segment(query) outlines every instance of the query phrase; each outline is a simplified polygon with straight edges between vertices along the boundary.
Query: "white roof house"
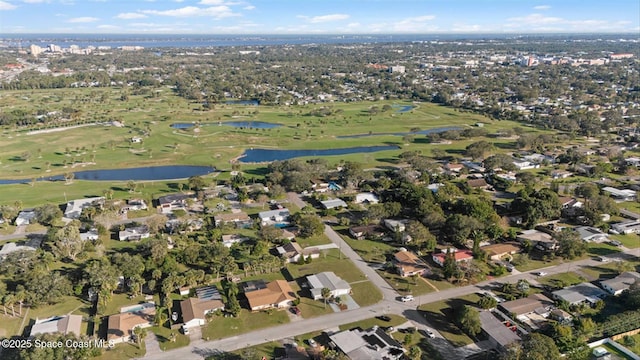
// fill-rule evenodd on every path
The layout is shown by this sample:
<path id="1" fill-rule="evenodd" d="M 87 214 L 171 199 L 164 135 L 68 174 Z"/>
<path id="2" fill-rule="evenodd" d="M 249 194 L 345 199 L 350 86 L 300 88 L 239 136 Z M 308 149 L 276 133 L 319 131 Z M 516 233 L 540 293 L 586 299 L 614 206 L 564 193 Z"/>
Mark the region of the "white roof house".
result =
<path id="1" fill-rule="evenodd" d="M 608 292 L 613 295 L 619 295 L 632 286 L 636 281 L 640 282 L 640 273 L 634 271 L 632 272 L 624 272 L 616 277 L 611 279 L 600 281 L 601 287 Z"/>
<path id="2" fill-rule="evenodd" d="M 616 188 L 610 187 L 604 187 L 602 190 L 605 192 L 610 194 L 610 196 L 619 201 L 631 201 L 635 200 L 636 196 L 636 192 L 633 190 L 627 189 L 623 189 L 621 190 Z"/>
<path id="3" fill-rule="evenodd" d="M 322 299 L 322 289 L 326 288 L 331 291 L 331 295 L 335 297 L 350 294 L 351 288 L 349 284 L 344 280 L 336 276 L 334 272 L 323 272 L 313 275 L 307 276 L 307 281 L 310 286 L 310 290 L 313 298 L 316 300 Z"/>
<path id="4" fill-rule="evenodd" d="M 604 233 L 598 229 L 594 227 L 584 226 L 575 228 L 575 231 L 579 233 L 580 237 L 583 241 L 590 242 L 601 242 L 609 240 L 608 235 Z"/>
<path id="5" fill-rule="evenodd" d="M 101 204 L 105 201 L 104 197 L 93 197 L 91 198 L 77 199 L 68 202 L 64 213 L 64 217 L 68 219 L 79 219 L 83 209 L 97 204 Z"/>
<path id="6" fill-rule="evenodd" d="M 406 230 L 406 226 L 409 222 L 409 220 L 405 219 L 400 220 L 388 219 L 384 219 L 383 223 L 385 227 L 391 231 L 396 231 L 403 232 Z"/>
<path id="7" fill-rule="evenodd" d="M 321 201 L 323 208 L 328 209 L 339 208 L 343 208 L 347 207 L 347 204 L 341 199 L 330 199 L 325 201 Z"/>
<path id="8" fill-rule="evenodd" d="M 36 218 L 36 214 L 34 210 L 32 209 L 28 209 L 30 210 L 24 210 L 20 212 L 14 222 L 16 226 L 26 225 L 30 224 L 32 220 Z"/>
<path id="9" fill-rule="evenodd" d="M 260 219 L 262 225 L 271 225 L 277 223 L 286 222 L 289 220 L 290 214 L 289 210 L 285 208 L 279 209 L 261 212 L 258 215 Z"/>
<path id="10" fill-rule="evenodd" d="M 149 238 L 150 237 L 149 228 L 145 225 L 136 227 L 130 228 L 118 232 L 118 237 L 120 241 L 129 241 L 134 240 L 134 241 L 142 239 Z"/>
<path id="11" fill-rule="evenodd" d="M 640 233 L 640 220 L 627 220 L 611 225 L 611 232 L 614 233 L 623 234 Z"/>
<path id="12" fill-rule="evenodd" d="M 606 297 L 607 293 L 590 283 L 586 283 L 586 282 L 552 292 L 554 298 L 563 300 L 567 302 L 571 305 L 575 305 L 583 303 L 595 304 L 598 301 Z"/>
<path id="13" fill-rule="evenodd" d="M 8 255 L 15 252 L 22 251 L 34 251 L 40 247 L 41 239 L 33 239 L 28 241 L 22 245 L 14 242 L 5 243 L 0 250 L 0 259 L 4 259 Z"/>
<path id="14" fill-rule="evenodd" d="M 379 199 L 378 196 L 373 193 L 369 192 L 365 192 L 361 193 L 357 193 L 354 202 L 358 204 L 360 203 L 364 203 L 375 204 L 379 203 Z"/>
<path id="15" fill-rule="evenodd" d="M 72 333 L 79 337 L 81 334 L 82 315 L 67 315 L 65 316 L 55 316 L 44 319 L 36 319 L 34 324 L 31 329 L 30 336 L 34 336 L 40 334 L 49 334 L 60 333 L 65 334 Z"/>

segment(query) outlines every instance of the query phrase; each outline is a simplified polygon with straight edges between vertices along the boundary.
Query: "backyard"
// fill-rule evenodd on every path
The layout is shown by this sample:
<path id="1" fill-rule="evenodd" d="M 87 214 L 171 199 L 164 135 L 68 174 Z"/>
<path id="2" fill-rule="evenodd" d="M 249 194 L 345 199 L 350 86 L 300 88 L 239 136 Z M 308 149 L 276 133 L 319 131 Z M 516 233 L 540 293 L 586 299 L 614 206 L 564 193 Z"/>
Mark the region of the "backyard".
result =
<path id="1" fill-rule="evenodd" d="M 455 347 L 464 346 L 472 343 L 475 341 L 455 325 L 455 310 L 464 305 L 474 305 L 479 301 L 480 297 L 475 294 L 470 294 L 465 296 L 421 305 L 418 309 L 425 317 L 426 321 Z"/>

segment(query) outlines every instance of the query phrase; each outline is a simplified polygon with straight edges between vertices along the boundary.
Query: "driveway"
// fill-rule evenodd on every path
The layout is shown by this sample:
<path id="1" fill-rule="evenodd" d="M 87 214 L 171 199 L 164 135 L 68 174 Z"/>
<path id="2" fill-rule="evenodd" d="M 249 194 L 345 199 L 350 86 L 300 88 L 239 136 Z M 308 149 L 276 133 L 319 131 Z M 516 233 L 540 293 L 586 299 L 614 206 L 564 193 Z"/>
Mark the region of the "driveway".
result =
<path id="1" fill-rule="evenodd" d="M 152 357 L 157 356 L 157 355 L 162 353 L 162 350 L 160 348 L 159 343 L 155 334 L 154 332 L 148 331 L 146 336 L 144 340 L 145 344 L 146 352 L 145 357 Z"/>

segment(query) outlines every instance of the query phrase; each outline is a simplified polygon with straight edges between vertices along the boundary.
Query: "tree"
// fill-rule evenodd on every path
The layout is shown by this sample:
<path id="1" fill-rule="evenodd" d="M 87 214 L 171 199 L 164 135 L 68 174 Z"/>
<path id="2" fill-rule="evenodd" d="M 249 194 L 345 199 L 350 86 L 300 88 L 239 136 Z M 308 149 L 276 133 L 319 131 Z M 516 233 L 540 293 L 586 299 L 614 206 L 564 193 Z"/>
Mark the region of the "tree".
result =
<path id="1" fill-rule="evenodd" d="M 460 311 L 457 320 L 461 326 L 462 330 L 473 336 L 474 336 L 481 332 L 481 323 L 479 313 L 476 309 L 468 305 L 464 305 Z"/>
<path id="2" fill-rule="evenodd" d="M 420 360 L 422 357 L 422 351 L 419 346 L 415 345 L 413 347 L 412 345 L 409 349 L 408 357 L 412 360 Z"/>
<path id="3" fill-rule="evenodd" d="M 264 226 L 261 226 L 260 230 L 259 230 L 258 234 L 260 238 L 271 243 L 276 243 L 277 241 L 278 240 L 282 238 L 283 234 L 283 230 L 272 225 L 268 225 Z"/>
<path id="4" fill-rule="evenodd" d="M 557 346 L 551 338 L 545 335 L 538 333 L 531 333 L 523 338 L 523 341 L 519 344 L 514 344 L 508 347 L 501 360 L 560 360 L 561 356 Z"/>
<path id="5" fill-rule="evenodd" d="M 141 347 L 141 343 L 144 338 L 146 338 L 147 334 L 147 330 L 145 328 L 138 326 L 133 329 L 133 335 L 135 336 L 136 342 L 139 348 Z"/>
<path id="6" fill-rule="evenodd" d="M 465 155 L 472 157 L 475 160 L 484 158 L 486 154 L 492 152 L 494 146 L 490 143 L 486 141 L 482 140 L 471 144 L 466 147 L 465 151 Z"/>
<path id="7" fill-rule="evenodd" d="M 321 235 L 324 231 L 324 224 L 322 220 L 319 216 L 315 215 L 302 215 L 301 213 L 297 213 L 292 216 L 292 220 L 299 228 L 300 236 L 305 237 L 309 237 Z"/>
<path id="8" fill-rule="evenodd" d="M 67 258 L 73 261 L 76 260 L 77 255 L 81 253 L 84 247 L 84 241 L 81 239 L 78 227 L 73 223 L 71 223 L 55 231 L 49 239 L 52 243 L 52 250 L 55 255 L 61 258 Z"/>
<path id="9" fill-rule="evenodd" d="M 204 179 L 200 176 L 193 176 L 188 179 L 188 185 L 191 190 L 195 191 L 199 191 L 205 188 L 206 187 L 206 183 Z"/>
<path id="10" fill-rule="evenodd" d="M 331 290 L 328 288 L 322 288 L 321 291 L 321 295 L 324 301 L 324 306 L 326 310 L 327 301 L 331 296 Z"/>
<path id="11" fill-rule="evenodd" d="M 557 233 L 555 237 L 558 242 L 559 247 L 557 253 L 564 258 L 571 260 L 581 256 L 587 251 L 587 247 L 586 243 L 582 240 L 577 232 L 566 228 L 561 231 Z"/>
<path id="12" fill-rule="evenodd" d="M 494 298 L 490 296 L 482 296 L 478 302 L 478 306 L 482 308 L 483 309 L 488 309 L 495 308 L 497 305 L 497 300 Z"/>
<path id="13" fill-rule="evenodd" d="M 40 224 L 47 225 L 52 225 L 55 220 L 62 218 L 63 213 L 57 205 L 51 204 L 45 204 L 34 209 L 36 215 L 36 219 Z"/>

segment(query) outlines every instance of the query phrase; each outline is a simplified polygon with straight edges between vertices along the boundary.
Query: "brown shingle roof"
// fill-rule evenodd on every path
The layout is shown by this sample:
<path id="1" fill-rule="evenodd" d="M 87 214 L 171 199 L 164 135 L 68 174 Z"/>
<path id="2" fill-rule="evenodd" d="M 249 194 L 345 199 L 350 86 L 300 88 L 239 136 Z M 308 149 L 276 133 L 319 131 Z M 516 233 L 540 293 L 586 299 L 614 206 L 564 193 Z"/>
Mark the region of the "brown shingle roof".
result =
<path id="1" fill-rule="evenodd" d="M 180 306 L 182 311 L 183 322 L 187 322 L 196 318 L 201 319 L 205 319 L 205 312 L 217 309 L 224 308 L 224 304 L 219 300 L 203 300 L 196 298 L 190 298 L 180 302 Z"/>
<path id="2" fill-rule="evenodd" d="M 266 288 L 250 292 L 245 294 L 249 302 L 249 304 L 252 309 L 263 306 L 277 304 L 287 300 L 295 300 L 294 293 L 289 284 L 284 280 L 277 280 L 271 282 L 266 285 Z"/>
<path id="3" fill-rule="evenodd" d="M 131 330 L 137 326 L 151 323 L 153 321 L 155 314 L 155 308 L 153 311 L 137 313 L 126 312 L 109 316 L 108 323 L 107 340 L 126 336 L 130 336 Z"/>
<path id="4" fill-rule="evenodd" d="M 528 297 L 506 302 L 499 305 L 508 312 L 506 313 L 514 313 L 517 315 L 521 315 L 529 313 L 534 311 L 539 308 L 545 308 L 553 305 L 554 303 L 551 299 L 541 294 L 533 294 Z"/>

